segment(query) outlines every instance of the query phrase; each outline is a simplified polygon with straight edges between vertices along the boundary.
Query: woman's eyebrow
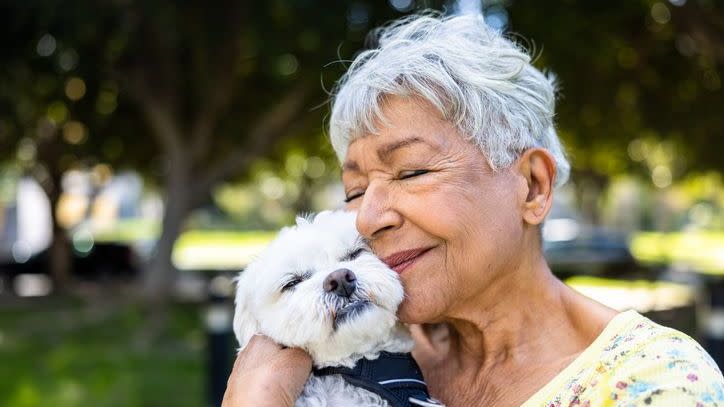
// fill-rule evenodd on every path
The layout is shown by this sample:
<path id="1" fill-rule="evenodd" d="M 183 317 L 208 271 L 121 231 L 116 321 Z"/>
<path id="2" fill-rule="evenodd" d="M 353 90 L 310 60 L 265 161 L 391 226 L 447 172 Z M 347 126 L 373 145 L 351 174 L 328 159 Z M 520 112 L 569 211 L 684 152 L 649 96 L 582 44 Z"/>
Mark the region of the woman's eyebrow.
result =
<path id="1" fill-rule="evenodd" d="M 380 147 L 377 151 L 377 154 L 380 160 L 381 161 L 385 162 L 389 160 L 390 155 L 398 149 L 409 146 L 413 144 L 421 143 L 426 145 L 436 150 L 439 150 L 439 148 L 416 136 L 396 141 Z"/>
<path id="2" fill-rule="evenodd" d="M 409 146 L 413 144 L 420 143 L 425 145 L 437 151 L 441 150 L 438 146 L 431 144 L 418 136 L 414 136 L 408 138 L 392 142 L 382 146 L 377 149 L 377 154 L 380 160 L 384 162 L 388 162 L 391 155 L 398 149 Z M 354 161 L 345 161 L 342 166 L 342 173 L 349 172 L 360 172 L 359 165 Z"/>
<path id="3" fill-rule="evenodd" d="M 359 165 L 354 161 L 345 161 L 342 166 L 342 172 L 351 172 L 349 171 L 355 172 L 359 172 Z"/>

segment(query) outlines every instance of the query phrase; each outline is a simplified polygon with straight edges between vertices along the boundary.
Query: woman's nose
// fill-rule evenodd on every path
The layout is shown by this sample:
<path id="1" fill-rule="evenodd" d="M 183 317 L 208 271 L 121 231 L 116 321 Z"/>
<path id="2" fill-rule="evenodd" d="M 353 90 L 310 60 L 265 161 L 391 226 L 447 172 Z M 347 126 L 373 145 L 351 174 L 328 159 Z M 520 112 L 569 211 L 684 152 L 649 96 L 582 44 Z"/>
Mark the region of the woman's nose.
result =
<path id="1" fill-rule="evenodd" d="M 361 235 L 370 240 L 374 239 L 380 236 L 384 231 L 397 229 L 402 223 L 402 219 L 399 213 L 394 206 L 390 194 L 384 181 L 370 183 L 366 189 L 364 194 L 359 198 L 361 200 L 360 205 L 357 210 L 356 224 L 357 228 Z"/>

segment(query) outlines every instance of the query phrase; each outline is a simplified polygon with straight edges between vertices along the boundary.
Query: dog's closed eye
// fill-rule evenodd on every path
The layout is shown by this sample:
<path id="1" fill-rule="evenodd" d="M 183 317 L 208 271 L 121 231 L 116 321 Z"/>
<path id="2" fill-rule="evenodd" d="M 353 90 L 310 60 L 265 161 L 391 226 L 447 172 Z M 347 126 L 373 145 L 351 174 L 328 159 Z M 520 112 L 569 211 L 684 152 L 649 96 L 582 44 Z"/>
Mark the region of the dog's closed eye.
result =
<path id="1" fill-rule="evenodd" d="M 343 256 L 340 260 L 341 261 L 351 261 L 357 258 L 358 256 L 368 250 L 364 247 L 353 249 L 352 250 Z"/>
<path id="2" fill-rule="evenodd" d="M 310 277 L 312 273 L 311 272 L 307 272 L 301 275 L 293 274 L 289 280 L 283 284 L 281 288 L 281 292 L 283 292 L 287 291 L 291 289 L 306 279 Z"/>
<path id="3" fill-rule="evenodd" d="M 295 278 L 290 281 L 286 283 L 282 286 L 281 291 L 284 292 L 289 290 L 298 284 L 302 281 L 304 281 L 300 278 Z"/>

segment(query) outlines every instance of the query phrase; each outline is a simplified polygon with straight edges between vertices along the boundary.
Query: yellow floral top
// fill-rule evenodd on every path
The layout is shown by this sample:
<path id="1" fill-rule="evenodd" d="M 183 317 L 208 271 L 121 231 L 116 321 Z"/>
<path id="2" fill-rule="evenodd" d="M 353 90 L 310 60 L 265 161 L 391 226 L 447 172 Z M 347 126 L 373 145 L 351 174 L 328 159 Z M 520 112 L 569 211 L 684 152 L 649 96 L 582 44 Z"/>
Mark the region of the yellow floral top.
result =
<path id="1" fill-rule="evenodd" d="M 700 345 L 690 337 L 678 331 L 658 325 L 634 311 L 626 311 L 613 318 L 594 342 L 566 368 L 524 403 L 522 407 L 563 407 L 576 406 L 580 407 L 609 406 L 666 406 L 685 407 L 724 406 L 724 379 L 717 365 Z"/>

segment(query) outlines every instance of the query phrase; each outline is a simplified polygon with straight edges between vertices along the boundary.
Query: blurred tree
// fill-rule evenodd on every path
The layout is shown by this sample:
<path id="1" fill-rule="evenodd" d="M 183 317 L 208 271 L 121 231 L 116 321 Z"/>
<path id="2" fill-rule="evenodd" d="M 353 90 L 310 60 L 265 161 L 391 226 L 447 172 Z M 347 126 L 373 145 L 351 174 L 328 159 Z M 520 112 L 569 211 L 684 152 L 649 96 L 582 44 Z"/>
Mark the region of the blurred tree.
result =
<path id="1" fill-rule="evenodd" d="M 339 52 L 353 53 L 358 47 L 372 17 L 381 22 L 396 15 L 384 2 L 375 4 L 334 2 L 323 6 L 318 1 L 282 2 L 217 2 L 212 6 L 200 1 L 179 3 L 160 1 L 15 3 L 1 6 L 2 48 L 0 75 L 0 140 L 4 159 L 16 159 L 45 186 L 55 208 L 60 194 L 60 176 L 71 167 L 101 162 L 142 170 L 149 179 L 163 186 L 165 203 L 162 232 L 144 283 L 146 298 L 164 300 L 176 273 L 170 259 L 173 245 L 189 212 L 210 200 L 210 191 L 222 180 L 247 173 L 254 159 L 264 156 L 282 159 L 287 148 L 320 149 L 324 109 L 312 107 L 323 104 L 327 97 L 319 80 L 329 86 L 342 70 L 341 66 L 324 67 L 339 58 Z M 56 241 L 67 247 L 64 235 L 56 225 Z M 293 142 L 278 143 L 287 136 L 296 136 Z M 67 271 L 56 271 L 58 277 Z"/>
<path id="2" fill-rule="evenodd" d="M 249 173 L 251 163 L 260 156 L 281 160 L 290 147 L 319 152 L 323 138 L 322 119 L 326 109 L 311 109 L 327 99 L 319 80 L 329 87 L 345 67 L 341 64 L 325 67 L 326 63 L 353 56 L 369 28 L 419 7 L 456 9 L 450 1 L 367 1 L 323 2 L 315 0 L 205 3 L 204 2 L 130 1 L 106 2 L 17 2 L 0 6 L 0 158 L 17 160 L 42 183 L 55 201 L 61 174 L 73 165 L 102 163 L 139 169 L 166 191 L 163 230 L 146 283 L 148 298 L 164 298 L 175 273 L 169 255 L 185 216 L 193 209 L 208 202 L 211 189 L 221 180 Z M 720 6 L 706 0 L 590 2 L 570 0 L 554 3 L 521 0 L 484 2 L 488 23 L 531 39 L 520 41 L 536 52 L 536 63 L 558 74 L 562 88 L 557 124 L 569 150 L 581 197 L 596 196 L 584 191 L 602 188 L 611 174 L 638 170 L 663 188 L 686 170 L 712 168 L 722 170 L 722 140 L 714 130 L 723 128 L 721 79 L 723 14 Z M 309 195 L 300 194 L 300 209 L 308 205 Z"/>
<path id="3" fill-rule="evenodd" d="M 549 69 L 557 75 L 561 86 L 557 120 L 559 131 L 568 149 L 573 167 L 573 181 L 587 217 L 596 222 L 598 197 L 612 175 L 627 172 L 637 172 L 650 179 L 656 187 L 665 188 L 687 172 L 699 170 L 724 170 L 724 162 L 721 158 L 724 142 L 717 129 L 724 128 L 724 90 L 722 84 L 724 57 L 724 10 L 719 2 L 704 0 L 654 0 L 603 2 L 574 1 L 544 2 L 517 0 L 505 11 L 510 23 L 508 29 L 528 39 L 521 42 L 536 52 L 538 66 Z"/>

